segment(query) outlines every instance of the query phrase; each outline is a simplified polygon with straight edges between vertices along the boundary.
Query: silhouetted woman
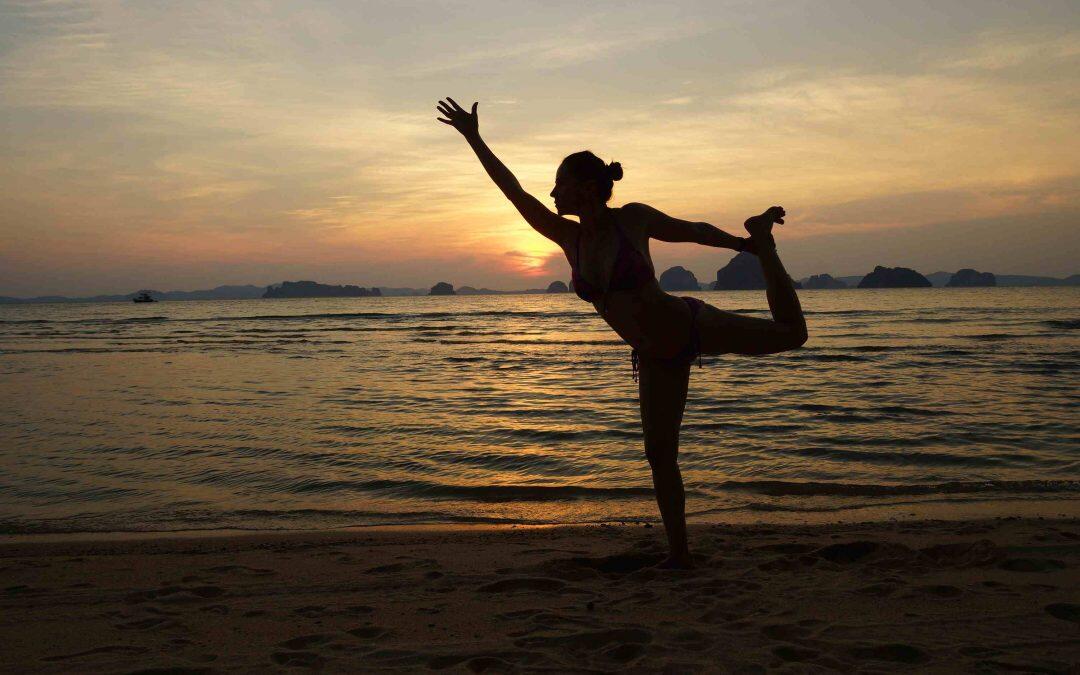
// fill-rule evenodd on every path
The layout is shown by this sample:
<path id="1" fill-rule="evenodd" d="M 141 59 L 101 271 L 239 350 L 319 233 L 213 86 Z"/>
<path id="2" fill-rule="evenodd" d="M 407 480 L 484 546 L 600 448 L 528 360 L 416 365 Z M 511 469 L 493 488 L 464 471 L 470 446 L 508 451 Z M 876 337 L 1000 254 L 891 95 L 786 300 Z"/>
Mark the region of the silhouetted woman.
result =
<path id="1" fill-rule="evenodd" d="M 692 361 L 698 354 L 766 354 L 799 348 L 807 339 L 806 323 L 792 282 L 778 258 L 771 230 L 774 223 L 783 223 L 784 209 L 775 206 L 743 223 L 751 237 L 735 237 L 707 223 L 678 220 L 640 202 L 614 208 L 607 206 L 614 182 L 623 176 L 619 163 L 607 164 L 587 150 L 565 157 L 557 172 L 553 191 L 556 214 L 523 190 L 517 179 L 487 146 L 478 133 L 477 102 L 468 113 L 449 97 L 437 105 L 440 121 L 457 129 L 469 143 L 490 177 L 534 229 L 560 246 L 570 262 L 575 293 L 593 305 L 610 327 L 633 348 L 632 361 L 635 378 L 640 372 L 639 397 L 646 456 L 651 467 L 657 499 L 670 547 L 669 557 L 657 566 L 684 568 L 693 567 L 686 534 L 684 489 L 677 461 L 679 436 Z M 773 320 L 749 317 L 720 310 L 695 298 L 665 294 L 657 282 L 647 245 L 650 238 L 671 242 L 688 242 L 755 253 L 761 262 L 767 286 L 766 293 Z M 580 223 L 562 216 L 578 215 Z"/>

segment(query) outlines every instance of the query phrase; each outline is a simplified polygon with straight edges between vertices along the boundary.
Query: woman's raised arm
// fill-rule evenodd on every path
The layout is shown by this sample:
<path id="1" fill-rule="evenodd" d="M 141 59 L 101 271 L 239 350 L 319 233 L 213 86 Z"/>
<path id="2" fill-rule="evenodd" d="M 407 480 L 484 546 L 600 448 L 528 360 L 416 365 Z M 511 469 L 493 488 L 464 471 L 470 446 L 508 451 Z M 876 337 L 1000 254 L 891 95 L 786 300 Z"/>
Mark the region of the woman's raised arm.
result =
<path id="1" fill-rule="evenodd" d="M 471 113 L 464 110 L 451 98 L 447 97 L 446 102 L 440 101 L 436 109 L 446 118 L 436 118 L 441 122 L 452 126 L 459 131 L 469 144 L 492 180 L 513 204 L 528 223 L 542 235 L 561 245 L 568 240 L 576 225 L 574 222 L 557 215 L 524 190 L 517 179 L 503 163 L 492 152 L 480 136 L 478 129 L 477 102 L 473 103 Z"/>
<path id="2" fill-rule="evenodd" d="M 629 203 L 623 206 L 623 210 L 634 213 L 646 226 L 646 230 L 650 238 L 670 242 L 690 242 L 713 247 L 728 248 L 738 251 L 748 250 L 756 253 L 751 239 L 732 235 L 708 223 L 687 221 L 672 217 L 648 205 L 639 203 Z"/>

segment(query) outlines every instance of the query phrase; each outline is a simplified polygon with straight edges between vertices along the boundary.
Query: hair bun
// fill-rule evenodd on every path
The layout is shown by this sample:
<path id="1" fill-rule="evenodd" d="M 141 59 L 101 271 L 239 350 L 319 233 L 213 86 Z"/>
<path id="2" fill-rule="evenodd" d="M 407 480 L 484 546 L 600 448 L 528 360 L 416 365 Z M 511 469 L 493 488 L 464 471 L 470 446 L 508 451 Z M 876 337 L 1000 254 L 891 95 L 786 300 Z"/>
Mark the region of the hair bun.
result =
<path id="1" fill-rule="evenodd" d="M 606 166 L 608 174 L 612 181 L 619 181 L 623 176 L 623 170 L 619 162 L 612 162 Z"/>

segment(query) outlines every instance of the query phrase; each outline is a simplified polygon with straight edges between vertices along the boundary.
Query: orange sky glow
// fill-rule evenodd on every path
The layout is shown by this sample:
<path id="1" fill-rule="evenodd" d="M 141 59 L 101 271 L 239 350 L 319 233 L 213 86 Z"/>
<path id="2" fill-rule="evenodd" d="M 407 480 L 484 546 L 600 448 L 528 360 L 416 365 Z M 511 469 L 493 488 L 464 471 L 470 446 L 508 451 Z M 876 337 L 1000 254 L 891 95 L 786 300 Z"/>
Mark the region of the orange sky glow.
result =
<path id="1" fill-rule="evenodd" d="M 1080 16 L 1072 2 L 1025 3 L 951 0 L 932 2 L 484 2 L 156 3 L 33 1 L 0 1 L 0 295 L 125 293 L 140 288 L 167 290 L 303 279 L 364 285 L 426 287 L 438 281 L 496 288 L 536 288 L 570 275 L 558 247 L 530 229 L 490 182 L 468 147 L 452 129 L 435 121 L 438 98 L 479 103 L 481 134 L 527 189 L 546 203 L 560 158 L 585 147 L 625 167 L 611 204 L 642 201 L 680 218 L 706 221 L 738 235 L 743 218 L 777 202 L 791 214 L 777 238 L 792 276 L 864 274 L 877 264 L 910 266 L 925 273 L 969 267 L 995 272 L 1063 276 L 1079 272 Z M 716 248 L 653 242 L 657 270 L 680 264 L 707 281 L 733 254 Z"/>

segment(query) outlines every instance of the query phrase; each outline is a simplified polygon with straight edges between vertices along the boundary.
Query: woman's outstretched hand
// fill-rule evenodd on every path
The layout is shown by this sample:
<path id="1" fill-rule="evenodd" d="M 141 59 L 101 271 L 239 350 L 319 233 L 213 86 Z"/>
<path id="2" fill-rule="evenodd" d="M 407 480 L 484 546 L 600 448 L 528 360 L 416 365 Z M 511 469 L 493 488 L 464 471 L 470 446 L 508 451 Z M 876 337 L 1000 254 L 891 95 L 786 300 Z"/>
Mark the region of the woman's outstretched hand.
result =
<path id="1" fill-rule="evenodd" d="M 473 102 L 471 113 L 464 110 L 451 98 L 447 97 L 445 102 L 440 99 L 437 109 L 446 119 L 442 117 L 436 118 L 441 122 L 452 126 L 459 131 L 462 135 L 467 137 L 478 134 L 477 102 Z"/>

